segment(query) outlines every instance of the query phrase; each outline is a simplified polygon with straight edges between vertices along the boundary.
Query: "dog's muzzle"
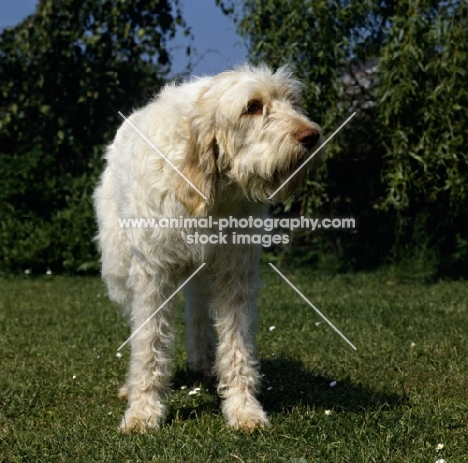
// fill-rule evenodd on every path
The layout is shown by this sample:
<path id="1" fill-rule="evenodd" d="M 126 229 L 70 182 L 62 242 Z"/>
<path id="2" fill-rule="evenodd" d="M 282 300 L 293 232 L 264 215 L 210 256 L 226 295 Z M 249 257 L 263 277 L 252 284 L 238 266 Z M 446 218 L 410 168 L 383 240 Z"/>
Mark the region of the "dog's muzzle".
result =
<path id="1" fill-rule="evenodd" d="M 299 131 L 295 134 L 297 141 L 301 143 L 308 150 L 310 150 L 316 145 L 320 138 L 320 132 L 315 129 L 312 128 L 308 129 L 303 129 Z"/>

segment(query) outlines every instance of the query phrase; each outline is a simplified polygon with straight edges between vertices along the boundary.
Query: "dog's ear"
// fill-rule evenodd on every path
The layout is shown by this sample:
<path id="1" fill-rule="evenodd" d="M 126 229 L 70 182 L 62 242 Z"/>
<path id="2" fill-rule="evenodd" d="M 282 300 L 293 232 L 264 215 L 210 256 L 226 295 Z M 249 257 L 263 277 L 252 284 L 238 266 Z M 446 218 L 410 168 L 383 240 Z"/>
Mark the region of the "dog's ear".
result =
<path id="1" fill-rule="evenodd" d="M 178 175 L 175 186 L 175 193 L 177 198 L 185 207 L 190 215 L 201 216 L 205 214 L 211 204 L 214 193 L 217 172 L 216 169 L 216 143 L 214 123 L 210 124 L 206 124 L 206 119 L 201 125 L 196 117 L 190 121 L 190 137 L 189 142 L 186 148 L 185 157 L 179 170 L 184 177 Z"/>

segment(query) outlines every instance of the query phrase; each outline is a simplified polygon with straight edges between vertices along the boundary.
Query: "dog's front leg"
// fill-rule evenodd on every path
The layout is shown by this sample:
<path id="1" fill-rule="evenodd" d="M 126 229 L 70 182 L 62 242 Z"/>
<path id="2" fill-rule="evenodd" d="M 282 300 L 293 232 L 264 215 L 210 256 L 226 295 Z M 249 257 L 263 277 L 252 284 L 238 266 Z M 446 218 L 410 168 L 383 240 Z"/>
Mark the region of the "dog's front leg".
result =
<path id="1" fill-rule="evenodd" d="M 164 400 L 167 396 L 170 377 L 170 365 L 174 336 L 172 319 L 173 311 L 173 304 L 171 300 L 153 316 L 154 312 L 164 303 L 174 290 L 175 284 L 167 273 L 150 274 L 133 261 L 129 283 L 133 295 L 131 313 L 132 336 L 131 341 L 131 358 L 129 371 L 126 383 L 123 389 L 128 398 L 128 407 L 122 420 L 121 425 L 122 432 L 130 432 L 134 431 L 143 432 L 148 428 L 158 428 L 165 417 L 167 412 Z"/>
<path id="2" fill-rule="evenodd" d="M 214 312 L 219 339 L 216 361 L 216 365 L 219 378 L 219 394 L 223 398 L 222 411 L 228 425 L 236 429 L 243 429 L 251 431 L 258 427 L 263 427 L 269 424 L 267 417 L 255 395 L 260 383 L 259 367 L 255 355 L 255 336 L 257 317 L 257 310 L 255 301 L 260 283 L 255 257 L 251 256 L 255 263 L 244 261 L 247 254 L 243 253 L 243 263 L 249 263 L 251 268 L 246 268 L 232 260 L 226 259 L 227 268 L 221 270 L 215 278 L 215 287 Z"/>

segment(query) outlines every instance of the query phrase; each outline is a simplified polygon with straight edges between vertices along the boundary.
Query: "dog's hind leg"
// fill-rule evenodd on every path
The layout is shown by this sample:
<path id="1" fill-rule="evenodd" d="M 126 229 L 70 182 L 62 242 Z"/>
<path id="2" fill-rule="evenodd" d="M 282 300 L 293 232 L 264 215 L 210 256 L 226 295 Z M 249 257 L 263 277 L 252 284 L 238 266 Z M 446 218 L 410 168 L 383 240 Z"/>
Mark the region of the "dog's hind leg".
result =
<path id="1" fill-rule="evenodd" d="M 173 324 L 173 299 L 160 308 L 175 289 L 177 278 L 172 279 L 167 269 L 153 274 L 146 271 L 139 263 L 137 259 L 133 257 L 129 282 L 133 293 L 131 325 L 132 329 L 131 348 L 131 360 L 126 384 L 122 390 L 126 389 L 128 404 L 128 408 L 121 423 L 121 432 L 144 431 L 149 428 L 159 428 L 167 413 L 164 401 L 169 391 L 170 369 L 174 337 Z"/>
<path id="2" fill-rule="evenodd" d="M 209 313 L 209 305 L 211 293 L 211 277 L 202 273 L 197 275 L 184 287 L 185 299 L 186 340 L 188 358 L 187 363 L 189 367 L 192 371 L 201 372 L 206 376 L 211 376 L 215 375 L 214 367 L 216 339 L 212 319 Z"/>
<path id="3" fill-rule="evenodd" d="M 127 310 L 129 309 L 130 299 L 130 292 L 127 286 L 130 264 L 132 255 L 129 241 L 124 229 L 119 226 L 119 217 L 117 207 L 115 200 L 115 191 L 114 182 L 111 171 L 107 169 L 102 176 L 102 180 L 94 194 L 94 200 L 98 224 L 98 233 L 96 238 L 101 254 L 102 272 L 102 276 L 107 286 L 109 298 Z"/>

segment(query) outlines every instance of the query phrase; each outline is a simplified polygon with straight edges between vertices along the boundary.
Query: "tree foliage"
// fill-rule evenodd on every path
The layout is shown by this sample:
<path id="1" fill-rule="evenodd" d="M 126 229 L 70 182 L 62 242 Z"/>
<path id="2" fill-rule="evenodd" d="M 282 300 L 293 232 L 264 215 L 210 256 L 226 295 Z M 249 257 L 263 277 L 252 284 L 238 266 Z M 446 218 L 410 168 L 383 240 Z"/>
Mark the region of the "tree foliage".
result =
<path id="1" fill-rule="evenodd" d="M 92 189 L 102 166 L 102 148 L 111 138 L 119 121 L 117 112 L 129 113 L 133 106 L 144 103 L 146 98 L 162 84 L 170 66 L 167 44 L 178 26 L 184 27 L 177 1 L 163 0 L 140 0 L 129 2 L 117 0 L 95 0 L 84 2 L 76 0 L 40 0 L 35 13 L 14 28 L 6 29 L 0 35 L 0 171 L 3 183 L 0 193 L 0 266 L 26 268 L 32 265 L 38 272 L 48 267 L 59 269 L 84 270 L 97 265 L 96 253 L 91 238 L 94 233 L 94 220 L 90 201 Z"/>
<path id="2" fill-rule="evenodd" d="M 466 193 L 468 185 L 467 168 L 468 112 L 466 79 L 468 53 L 467 46 L 467 3 L 460 0 L 382 0 L 245 0 L 237 2 L 216 0 L 226 13 L 233 16 L 239 32 L 249 44 L 251 62 L 263 61 L 275 67 L 289 63 L 306 85 L 305 101 L 310 117 L 319 122 L 329 136 L 354 110 L 357 115 L 327 147 L 327 153 L 318 178 L 313 173 L 300 199 L 291 206 L 302 213 L 330 215 L 353 215 L 360 226 L 354 235 L 336 235 L 324 242 L 342 251 L 346 261 L 361 265 L 374 265 L 407 252 L 409 246 L 431 248 L 441 261 L 451 261 L 465 266 L 468 259 L 468 231 L 464 221 L 468 213 Z M 324 241 L 312 237 L 309 244 L 323 247 Z"/>
<path id="3" fill-rule="evenodd" d="M 445 267 L 450 261 L 466 271 L 468 260 L 467 190 L 468 186 L 468 90 L 466 86 L 468 79 L 468 9 L 466 2 L 421 2 L 400 3 L 389 32 L 379 65 L 381 79 L 378 90 L 380 126 L 387 156 L 383 177 L 387 193 L 380 205 L 385 209 L 393 208 L 398 211 L 397 226 L 402 232 L 402 239 L 424 228 L 430 244 L 436 244 L 440 252 L 441 264 Z"/>

